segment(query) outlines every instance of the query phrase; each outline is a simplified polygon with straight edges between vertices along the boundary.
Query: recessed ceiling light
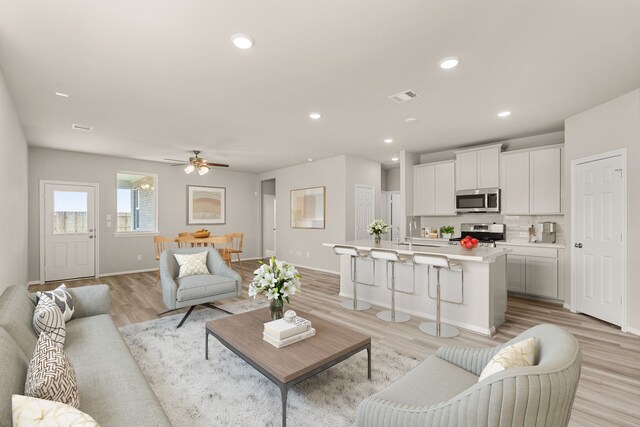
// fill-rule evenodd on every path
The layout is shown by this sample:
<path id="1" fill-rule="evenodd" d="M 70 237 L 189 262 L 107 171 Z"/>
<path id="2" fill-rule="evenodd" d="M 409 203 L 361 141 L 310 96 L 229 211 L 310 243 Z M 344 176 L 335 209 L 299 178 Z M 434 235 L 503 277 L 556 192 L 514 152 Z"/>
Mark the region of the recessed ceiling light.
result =
<path id="1" fill-rule="evenodd" d="M 306 160 L 309 162 L 313 162 L 314 160 L 315 159 L 310 157 Z"/>
<path id="2" fill-rule="evenodd" d="M 403 121 L 407 124 L 415 124 L 419 122 L 420 121 L 419 119 L 414 117 L 411 117 L 406 119 Z"/>
<path id="3" fill-rule="evenodd" d="M 502 111 L 497 114 L 497 116 L 503 118 L 507 117 L 511 115 L 511 111 Z"/>
<path id="4" fill-rule="evenodd" d="M 391 138 L 386 138 L 385 140 L 384 138 L 384 143 L 389 144 L 393 143 L 394 140 Z"/>
<path id="5" fill-rule="evenodd" d="M 399 160 L 399 158 L 397 157 L 392 157 L 392 159 L 390 160 L 394 161 L 394 162 Z"/>
<path id="6" fill-rule="evenodd" d="M 55 92 L 55 95 L 61 97 L 65 98 L 69 98 L 70 96 L 69 94 L 60 92 Z"/>
<path id="7" fill-rule="evenodd" d="M 320 119 L 322 117 L 320 113 L 314 112 L 313 112 L 309 114 L 309 116 L 310 118 L 316 120 Z"/>
<path id="8" fill-rule="evenodd" d="M 439 65 L 441 68 L 446 70 L 454 68 L 460 64 L 461 60 L 459 57 L 447 57 L 442 59 L 439 63 Z"/>
<path id="9" fill-rule="evenodd" d="M 246 34 L 238 33 L 231 36 L 231 40 L 234 45 L 235 46 L 240 49 L 247 49 L 252 48 L 255 42 L 253 38 Z"/>

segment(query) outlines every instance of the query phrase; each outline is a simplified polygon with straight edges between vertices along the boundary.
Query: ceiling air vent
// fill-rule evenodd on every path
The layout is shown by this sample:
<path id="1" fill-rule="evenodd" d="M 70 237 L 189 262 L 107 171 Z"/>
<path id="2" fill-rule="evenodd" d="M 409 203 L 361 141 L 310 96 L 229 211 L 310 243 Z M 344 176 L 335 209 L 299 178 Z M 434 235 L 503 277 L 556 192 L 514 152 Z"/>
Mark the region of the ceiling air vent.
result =
<path id="1" fill-rule="evenodd" d="M 89 126 L 76 124 L 72 124 L 71 127 L 74 130 L 78 130 L 82 131 L 91 132 L 93 129 L 93 127 Z"/>
<path id="2" fill-rule="evenodd" d="M 399 104 L 407 102 L 416 99 L 420 97 L 420 95 L 415 92 L 411 90 L 407 90 L 390 96 L 388 98 L 395 102 Z"/>

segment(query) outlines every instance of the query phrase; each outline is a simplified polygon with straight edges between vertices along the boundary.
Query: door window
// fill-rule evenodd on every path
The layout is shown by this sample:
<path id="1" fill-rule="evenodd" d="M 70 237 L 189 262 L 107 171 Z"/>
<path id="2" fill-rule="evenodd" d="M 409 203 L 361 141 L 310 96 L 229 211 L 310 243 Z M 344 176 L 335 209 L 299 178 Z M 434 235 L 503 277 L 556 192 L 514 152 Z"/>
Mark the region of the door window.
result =
<path id="1" fill-rule="evenodd" d="M 54 213 L 53 234 L 86 234 L 88 231 L 87 221 L 88 217 L 88 197 L 86 192 L 70 191 L 53 191 Z"/>

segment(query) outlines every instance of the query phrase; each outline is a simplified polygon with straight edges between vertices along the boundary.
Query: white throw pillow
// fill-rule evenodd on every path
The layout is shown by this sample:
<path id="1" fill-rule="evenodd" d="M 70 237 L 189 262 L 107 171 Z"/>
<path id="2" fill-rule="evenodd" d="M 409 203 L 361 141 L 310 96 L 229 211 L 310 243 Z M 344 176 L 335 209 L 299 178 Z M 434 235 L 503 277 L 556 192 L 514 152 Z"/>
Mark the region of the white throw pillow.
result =
<path id="1" fill-rule="evenodd" d="M 19 395 L 12 395 L 12 409 L 13 427 L 85 427 L 99 427 L 98 423 L 90 416 L 71 406 L 58 402 Z"/>
<path id="2" fill-rule="evenodd" d="M 38 339 L 32 359 L 29 363 L 25 384 L 25 395 L 32 397 L 60 402 L 79 408 L 79 400 L 77 383 L 74 369 L 70 361 L 62 349 L 50 338 L 49 334 L 43 332 Z"/>
<path id="3" fill-rule="evenodd" d="M 180 267 L 178 278 L 196 275 L 206 275 L 210 274 L 206 264 L 208 252 L 201 252 L 203 253 L 189 254 L 174 254 L 175 257 Z"/>
<path id="4" fill-rule="evenodd" d="M 535 359 L 535 338 L 532 337 L 518 342 L 503 348 L 492 358 L 482 371 L 478 381 L 480 381 L 491 375 L 507 369 L 518 367 L 532 366 Z"/>
<path id="5" fill-rule="evenodd" d="M 66 328 L 63 314 L 58 305 L 46 295 L 42 294 L 34 311 L 33 320 L 33 327 L 37 334 L 44 332 L 50 335 L 51 339 L 62 348 L 64 345 L 66 334 Z"/>
<path id="6" fill-rule="evenodd" d="M 57 288 L 51 291 L 35 292 L 38 299 L 43 295 L 48 296 L 60 309 L 63 314 L 65 323 L 71 319 L 74 312 L 74 305 L 73 300 L 70 294 L 67 290 L 64 283 Z"/>

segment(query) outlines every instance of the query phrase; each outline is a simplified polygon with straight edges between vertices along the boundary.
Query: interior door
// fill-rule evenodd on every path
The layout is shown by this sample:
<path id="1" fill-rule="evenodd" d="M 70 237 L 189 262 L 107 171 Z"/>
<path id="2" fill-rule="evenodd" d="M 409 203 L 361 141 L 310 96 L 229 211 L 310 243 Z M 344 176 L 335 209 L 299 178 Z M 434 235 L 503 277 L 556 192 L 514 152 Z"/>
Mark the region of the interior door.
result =
<path id="1" fill-rule="evenodd" d="M 370 237 L 367 231 L 367 226 L 374 220 L 375 210 L 375 188 L 372 186 L 360 185 L 356 185 L 355 189 L 356 199 L 355 204 L 356 202 L 355 210 L 356 214 L 355 235 L 355 240 L 365 239 Z"/>
<path id="2" fill-rule="evenodd" d="M 44 211 L 44 281 L 52 281 L 94 276 L 96 275 L 95 263 L 96 243 L 95 212 L 95 187 L 80 185 L 45 184 L 43 197 Z"/>
<path id="3" fill-rule="evenodd" d="M 575 187 L 573 220 L 575 225 L 574 247 L 572 249 L 575 264 L 576 296 L 576 310 L 620 326 L 622 325 L 623 305 L 623 277 L 624 259 L 623 226 L 623 160 L 621 156 L 613 157 L 577 165 L 574 172 Z"/>
<path id="4" fill-rule="evenodd" d="M 276 195 L 263 195 L 263 253 L 264 257 L 268 257 L 275 256 L 276 240 L 276 218 L 275 214 L 276 210 Z"/>

